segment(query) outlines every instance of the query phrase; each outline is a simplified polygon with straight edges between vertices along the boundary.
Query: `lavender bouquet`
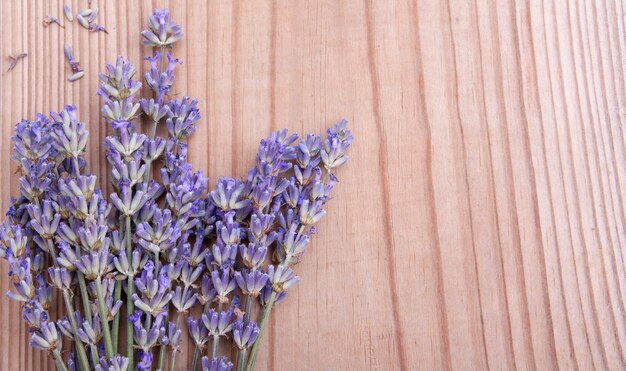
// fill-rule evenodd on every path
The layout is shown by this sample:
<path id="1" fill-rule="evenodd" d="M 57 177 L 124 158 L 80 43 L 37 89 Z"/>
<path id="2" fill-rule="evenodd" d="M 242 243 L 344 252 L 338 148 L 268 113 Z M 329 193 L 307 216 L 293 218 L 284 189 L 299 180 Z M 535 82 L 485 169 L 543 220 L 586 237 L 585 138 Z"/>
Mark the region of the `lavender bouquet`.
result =
<path id="1" fill-rule="evenodd" d="M 142 370 L 176 368 L 176 356 L 185 333 L 196 345 L 192 364 L 184 368 L 210 370 L 253 370 L 260 342 L 272 308 L 286 298 L 288 289 L 300 281 L 293 268 L 302 258 L 336 181 L 335 169 L 347 161 L 345 153 L 353 139 L 344 120 L 327 131 L 326 139 L 312 133 L 301 139 L 282 130 L 261 141 L 254 166 L 244 179 L 221 178 L 210 191 L 207 179 L 187 162 L 187 141 L 201 117 L 194 98 L 170 99 L 175 69 L 181 62 L 168 52 L 183 35 L 181 26 L 172 21 L 167 10 L 155 10 L 142 34 L 143 44 L 154 48 L 154 54 L 144 59 L 151 65 L 144 77 L 150 99 L 140 99 L 142 84 L 136 78 L 136 69 L 122 56 L 105 68 L 97 94 L 103 99 L 102 114 L 115 133 L 105 139 L 106 157 L 110 165 L 114 192 L 106 197 L 98 186 L 98 179 L 87 171 L 85 156 L 88 134 L 86 124 L 79 122 L 75 106 L 67 106 L 60 112 L 17 123 L 13 139 L 13 159 L 20 165 L 19 196 L 11 199 L 6 221 L 0 225 L 0 254 L 8 263 L 13 290 L 6 296 L 21 303 L 23 319 L 31 331 L 31 347 L 47 351 L 53 357 L 59 370 Z M 221 356 L 220 342 L 229 342 L 237 350 Z M 65 306 L 61 314 L 53 310 L 56 299 L 62 297 Z M 168 138 L 156 136 L 158 126 L 166 125 Z M 148 134 L 140 133 L 135 123 L 147 122 Z"/>

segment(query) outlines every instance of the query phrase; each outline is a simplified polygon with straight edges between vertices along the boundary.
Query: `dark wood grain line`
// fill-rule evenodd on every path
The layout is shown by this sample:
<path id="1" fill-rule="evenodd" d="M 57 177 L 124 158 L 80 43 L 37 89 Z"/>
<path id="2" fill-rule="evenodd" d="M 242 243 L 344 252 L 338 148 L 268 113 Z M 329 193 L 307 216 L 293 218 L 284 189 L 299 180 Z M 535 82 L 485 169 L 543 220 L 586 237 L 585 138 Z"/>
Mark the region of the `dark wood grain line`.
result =
<path id="1" fill-rule="evenodd" d="M 592 61 L 595 54 L 596 58 L 596 65 L 598 72 L 598 79 L 599 87 L 602 91 L 601 96 L 602 109 L 605 113 L 610 115 L 609 104 L 607 94 L 608 90 L 606 81 L 604 68 L 602 60 L 603 58 L 600 52 L 600 45 L 597 27 L 597 19 L 595 13 L 595 8 L 592 7 L 592 12 L 591 16 L 584 8 L 585 16 L 583 19 L 587 30 L 592 30 L 594 44 L 596 48 L 591 48 L 592 36 L 587 35 L 590 52 L 592 52 Z M 610 128 L 611 124 L 610 116 L 604 123 L 600 123 L 600 126 L 607 127 L 608 135 L 605 137 L 608 142 L 608 149 L 614 157 L 616 152 Z M 612 329 L 612 336 L 617 345 L 621 345 L 619 337 L 615 330 L 616 329 L 615 314 L 613 310 L 610 310 L 609 313 L 612 326 L 608 326 Z M 601 258 L 601 269 L 605 283 L 608 280 L 604 258 Z M 601 292 L 609 294 L 609 301 L 612 301 L 610 293 L 603 284 Z M 620 361 L 622 368 L 624 365 L 624 355 L 620 353 Z M 619 175 L 619 170 L 615 168 L 615 164 L 612 160 L 613 168 L 616 175 Z M 591 22 L 592 28 L 589 28 Z"/>
<path id="2" fill-rule="evenodd" d="M 449 0 L 445 0 L 445 4 L 442 8 L 442 24 L 447 24 L 448 28 L 444 33 L 444 40 L 448 43 L 447 47 L 451 52 L 451 56 L 450 60 L 452 65 L 453 77 L 449 79 L 453 95 L 455 100 L 449 100 L 448 109 L 451 117 L 455 117 L 460 134 L 460 140 L 461 146 L 460 150 L 463 160 L 463 179 L 466 192 L 465 202 L 465 206 L 468 210 L 470 235 L 471 236 L 472 264 L 476 281 L 476 291 L 475 296 L 478 303 L 478 308 L 480 323 L 481 342 L 480 346 L 484 364 L 487 370 L 490 370 L 489 359 L 487 352 L 482 298 L 480 284 L 479 272 L 477 260 L 474 224 L 474 217 L 471 202 L 471 194 L 467 169 L 469 165 L 467 157 L 467 149 L 465 143 L 465 136 L 458 103 L 459 101 L 459 95 L 458 86 L 459 78 L 456 60 L 457 54 L 452 26 L 452 16 Z"/>
<path id="3" fill-rule="evenodd" d="M 591 138 L 591 146 L 595 154 L 594 158 L 598 169 L 601 169 L 600 160 L 600 152 L 604 156 L 605 164 L 607 164 L 604 152 L 599 151 L 599 146 L 595 130 L 593 130 L 593 125 L 594 118 L 590 95 L 588 92 L 590 88 L 586 72 L 588 68 L 586 59 L 583 55 L 580 61 L 576 61 L 575 55 L 572 55 L 574 63 L 582 63 L 581 83 L 585 86 L 580 86 L 577 78 L 575 84 L 578 93 L 583 95 L 584 104 L 588 109 L 586 118 L 581 118 L 583 125 L 583 136 L 586 138 Z M 582 31 L 580 27 L 571 27 L 572 20 L 574 16 L 572 12 L 572 6 L 568 6 L 568 14 L 567 21 L 572 34 L 569 39 L 570 39 L 572 54 L 574 50 L 574 30 L 578 30 L 577 35 L 578 45 L 581 53 L 585 53 L 582 35 Z M 606 357 L 604 352 L 600 352 L 603 357 L 601 365 L 596 364 L 589 342 L 589 336 L 587 335 L 586 340 L 589 345 L 591 354 L 591 358 L 594 363 L 594 368 L 606 368 Z M 600 332 L 597 321 L 597 318 L 593 318 L 593 328 L 586 331 L 594 331 L 595 335 L 600 339 Z M 589 133 L 585 130 L 585 122 L 589 123 L 592 127 Z M 580 289 L 578 281 L 578 275 L 575 275 L 576 284 L 579 288 L 579 298 L 580 296 Z M 576 17 L 578 17 L 578 11 L 576 10 Z M 575 5 L 574 9 L 578 9 Z"/>
<path id="4" fill-rule="evenodd" d="M 370 79 L 373 115 L 377 130 L 379 141 L 379 149 L 378 153 L 380 168 L 381 188 L 382 199 L 384 240 L 386 244 L 388 257 L 387 262 L 387 267 L 389 275 L 390 297 L 393 325 L 393 333 L 397 335 L 396 347 L 398 351 L 400 368 L 404 370 L 409 370 L 405 353 L 404 336 L 400 321 L 400 313 L 397 283 L 395 272 L 396 263 L 395 248 L 395 237 L 393 231 L 393 216 L 391 212 L 391 204 L 389 182 L 387 137 L 383 125 L 380 109 L 380 84 L 376 61 L 375 40 L 374 31 L 375 23 L 371 0 L 364 0 L 365 18 L 365 25 L 367 33 L 367 51 Z"/>
<path id="5" fill-rule="evenodd" d="M 505 306 L 506 316 L 506 327 L 503 329 L 508 348 L 506 356 L 510 361 L 510 365 L 514 371 L 518 368 L 515 356 L 512 334 L 511 317 L 508 296 L 507 294 L 509 290 L 506 279 L 504 279 L 505 270 L 503 256 L 504 253 L 500 235 L 501 228 L 499 211 L 495 194 L 496 188 L 493 159 L 493 152 L 489 129 L 489 119 L 486 113 L 487 105 L 487 98 L 484 87 L 485 81 L 485 76 L 483 66 L 483 49 L 481 36 L 480 22 L 476 22 L 477 37 L 478 43 L 478 64 L 481 86 L 480 90 L 482 102 L 482 108 L 483 118 L 485 122 L 485 131 L 487 134 L 485 139 L 488 149 L 487 153 L 489 166 L 489 170 L 488 168 L 492 198 L 493 208 L 495 213 L 494 220 L 496 233 L 495 234 L 498 248 L 496 253 L 499 264 L 498 270 L 502 276 L 501 284 L 503 301 Z M 474 0 L 473 5 L 473 14 L 475 18 L 478 13 L 477 6 L 478 0 Z"/>
<path id="6" fill-rule="evenodd" d="M 429 196 L 427 200 L 429 203 L 428 207 L 429 213 L 428 217 L 432 224 L 432 231 L 434 238 L 434 246 L 431 247 L 433 256 L 432 263 L 435 268 L 435 291 L 438 296 L 435 301 L 436 305 L 437 319 L 438 324 L 440 356 L 441 360 L 441 369 L 446 370 L 451 370 L 450 335 L 448 321 L 448 313 L 444 296 L 443 265 L 441 254 L 441 248 L 438 233 L 438 224 L 436 214 L 436 201 L 434 197 L 434 182 L 432 168 L 433 164 L 432 157 L 432 129 L 425 105 L 424 70 L 421 58 L 421 46 L 418 13 L 418 0 L 414 0 L 409 2 L 410 14 L 410 19 L 412 31 L 412 44 L 415 51 L 415 73 L 417 80 L 417 88 L 418 97 L 417 102 L 418 122 L 426 127 L 427 138 L 425 140 L 427 144 L 424 149 L 427 174 L 425 174 L 426 184 L 426 194 Z"/>
<path id="7" fill-rule="evenodd" d="M 541 1 L 544 32 L 543 33 L 543 41 L 546 48 L 550 48 L 547 38 L 548 29 L 547 28 L 548 20 L 553 20 L 552 24 L 554 25 L 553 30 L 556 35 L 555 44 L 556 44 L 557 68 L 558 77 L 562 76 L 560 61 L 560 54 L 558 34 L 558 26 L 554 20 L 552 14 L 556 14 L 553 2 L 549 2 L 552 4 L 552 13 L 549 17 L 546 13 L 545 2 Z M 547 71 L 548 77 L 548 82 L 550 86 L 549 92 L 553 110 L 552 114 L 555 122 L 558 123 L 558 119 L 556 119 L 556 106 L 552 76 L 550 76 L 550 69 L 548 66 Z M 569 316 L 566 307 L 564 311 L 567 323 L 567 329 L 569 345 L 576 361 L 576 354 L 572 339 L 571 331 L 571 327 L 569 323 Z M 560 138 L 558 134 L 559 130 L 559 124 L 554 126 L 557 133 L 557 140 L 552 144 L 556 146 L 556 153 L 563 154 Z M 564 178 L 564 164 L 561 156 L 559 156 L 559 177 Z M 560 96 L 558 97 L 564 98 L 564 91 L 562 79 L 556 78 L 562 83 L 558 85 Z M 570 216 L 569 205 L 567 198 L 567 192 L 565 192 L 565 201 L 564 206 L 566 210 L 566 215 Z M 567 218 L 568 229 L 571 235 L 572 229 L 570 220 Z M 574 163 L 571 151 L 571 143 L 569 149 L 570 159 L 571 163 Z M 566 101 L 561 105 L 565 107 L 565 116 L 568 117 Z M 545 138 L 543 138 L 544 153 L 548 148 L 545 142 Z M 546 65 L 550 64 L 549 57 L 544 57 Z M 557 248 L 559 259 L 557 263 L 560 267 L 560 249 Z M 573 243 L 573 241 L 570 234 L 570 242 Z M 576 276 L 576 283 L 578 281 Z"/>

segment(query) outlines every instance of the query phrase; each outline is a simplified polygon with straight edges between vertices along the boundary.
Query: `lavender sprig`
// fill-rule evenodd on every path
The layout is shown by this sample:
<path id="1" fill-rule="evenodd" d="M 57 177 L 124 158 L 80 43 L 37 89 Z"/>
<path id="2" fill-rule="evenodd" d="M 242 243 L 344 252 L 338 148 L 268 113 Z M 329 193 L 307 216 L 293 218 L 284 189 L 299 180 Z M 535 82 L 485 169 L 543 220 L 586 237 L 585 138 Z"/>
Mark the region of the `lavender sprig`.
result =
<path id="1" fill-rule="evenodd" d="M 135 79 L 136 69 L 121 56 L 101 74 L 98 93 L 103 99 L 102 115 L 114 131 L 105 141 L 106 158 L 110 164 L 114 191 L 107 199 L 98 186 L 98 179 L 89 173 L 85 156 L 88 139 L 87 126 L 79 121 L 75 106 L 67 106 L 60 112 L 36 116 L 34 121 L 23 120 L 15 128 L 13 157 L 20 169 L 20 196 L 11 199 L 6 221 L 0 224 L 0 256 L 7 260 L 13 289 L 7 296 L 22 303 L 22 316 L 32 334 L 32 346 L 50 352 L 59 369 L 148 370 L 154 366 L 154 354 L 158 354 L 157 368 L 162 371 L 169 349 L 170 369 L 174 370 L 184 324 L 196 346 L 192 369 L 201 364 L 203 370 L 230 370 L 234 365 L 219 353 L 219 342 L 230 341 L 237 349 L 237 370 L 252 370 L 270 312 L 299 280 L 294 268 L 303 258 L 319 221 L 326 215 L 325 207 L 338 180 L 334 172 L 347 161 L 346 152 L 353 139 L 344 120 L 327 131 L 326 137 L 310 134 L 301 139 L 285 130 L 276 132 L 260 142 L 255 164 L 244 179 L 220 178 L 211 190 L 207 179 L 187 161 L 188 142 L 201 118 L 197 100 L 187 97 L 169 100 L 179 60 L 164 51 L 183 37 L 182 28 L 171 19 L 168 10 L 155 10 L 142 34 L 144 44 L 158 49 L 147 59 L 151 67 L 144 77 L 153 99 L 138 99 L 143 85 Z M 52 305 L 54 290 L 62 291 L 66 313 L 52 319 L 46 308 Z M 88 29 L 102 29 L 94 22 L 98 10 L 90 8 L 78 12 L 75 18 Z M 118 354 L 119 324 L 126 320 L 127 343 L 124 357 Z M 83 74 L 68 45 L 65 52 L 76 80 Z M 141 133 L 137 123 L 142 112 L 152 124 L 149 135 Z M 75 353 L 62 353 L 61 334 L 76 344 Z M 157 137 L 157 125 L 165 121 L 167 138 Z M 158 178 L 152 179 L 151 167 L 163 159 Z M 196 305 L 202 306 L 202 314 L 195 318 L 188 315 Z M 121 318 L 120 309 L 125 300 L 128 318 Z M 74 309 L 74 295 L 78 296 L 83 307 Z M 70 8 L 64 8 L 68 21 L 74 19 Z M 210 357 L 200 357 L 204 348 L 210 347 Z"/>

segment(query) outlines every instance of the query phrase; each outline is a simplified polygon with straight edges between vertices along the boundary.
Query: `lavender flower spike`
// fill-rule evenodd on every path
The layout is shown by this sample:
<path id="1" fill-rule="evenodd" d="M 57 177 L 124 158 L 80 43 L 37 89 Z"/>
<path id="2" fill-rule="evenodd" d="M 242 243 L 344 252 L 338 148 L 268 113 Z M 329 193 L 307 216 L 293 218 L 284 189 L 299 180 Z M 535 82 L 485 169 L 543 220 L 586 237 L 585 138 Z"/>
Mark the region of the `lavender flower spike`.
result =
<path id="1" fill-rule="evenodd" d="M 142 44 L 147 46 L 164 47 L 170 47 L 177 41 L 183 37 L 182 27 L 171 20 L 170 18 L 168 9 L 158 10 L 160 9 L 154 9 L 153 14 L 148 20 L 148 29 L 141 32 L 142 38 Z"/>

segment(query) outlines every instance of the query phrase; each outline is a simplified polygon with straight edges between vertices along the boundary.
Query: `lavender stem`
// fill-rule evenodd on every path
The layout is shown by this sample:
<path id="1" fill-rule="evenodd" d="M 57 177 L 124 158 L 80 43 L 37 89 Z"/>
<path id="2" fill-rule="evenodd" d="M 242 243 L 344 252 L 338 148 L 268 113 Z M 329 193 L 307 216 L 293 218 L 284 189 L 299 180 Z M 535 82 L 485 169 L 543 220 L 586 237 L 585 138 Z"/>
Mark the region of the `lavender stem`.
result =
<path id="1" fill-rule="evenodd" d="M 129 361 L 129 369 L 134 369 L 134 351 L 133 346 L 134 338 L 133 334 L 134 330 L 133 323 L 127 319 L 127 357 Z M 134 292 L 134 275 L 129 275 L 127 279 L 127 315 L 130 316 L 134 311 L 134 304 L 131 298 Z M 131 233 L 131 221 L 130 216 L 127 215 L 125 219 L 126 249 L 127 256 L 132 256 Z"/>
<path id="2" fill-rule="evenodd" d="M 68 371 L 67 367 L 65 365 L 58 349 L 55 349 L 53 352 L 53 356 L 54 356 L 57 369 L 57 370 L 64 371 Z"/>
<path id="3" fill-rule="evenodd" d="M 261 316 L 259 323 L 260 323 L 259 327 L 260 329 L 258 337 L 252 348 L 246 369 L 246 371 L 253 371 L 255 362 L 259 346 L 261 342 L 262 336 L 267 325 L 267 319 L 276 299 L 276 292 L 272 292 L 268 304 L 264 309 Z"/>
<path id="4" fill-rule="evenodd" d="M 85 349 L 84 345 L 80 339 L 77 335 L 78 326 L 74 315 L 74 311 L 72 303 L 68 289 L 63 289 L 63 296 L 68 314 L 68 318 L 71 325 L 74 336 L 77 352 L 79 363 L 83 370 L 89 370 L 89 363 Z M 93 359 L 94 365 L 97 362 L 97 358 Z"/>
<path id="5" fill-rule="evenodd" d="M 171 371 L 175 371 L 176 360 L 177 352 L 175 348 L 173 348 L 172 351 L 171 364 L 170 369 Z M 176 328 L 178 331 L 180 323 L 181 313 L 178 313 L 176 321 Z"/>
<path id="6" fill-rule="evenodd" d="M 113 346 L 115 352 L 117 353 L 118 349 L 119 329 L 120 315 L 120 311 L 118 310 L 114 317 L 112 326 Z M 122 281 L 117 279 L 115 283 L 114 296 L 114 302 L 120 301 L 121 295 Z"/>
<path id="7" fill-rule="evenodd" d="M 244 371 L 244 369 L 246 361 L 246 357 L 247 349 L 245 349 L 240 351 L 239 352 L 237 362 L 237 371 Z"/>
<path id="8" fill-rule="evenodd" d="M 98 305 L 100 319 L 101 321 L 104 338 L 105 352 L 110 360 L 114 355 L 114 354 L 111 336 L 108 320 L 108 315 L 105 303 L 105 299 L 104 297 L 101 277 L 97 277 L 95 282 L 96 284 L 96 290 Z"/>
<path id="9" fill-rule="evenodd" d="M 200 352 L 200 349 L 198 345 L 195 346 L 195 347 L 192 364 L 191 371 L 195 371 L 196 370 Z"/>

